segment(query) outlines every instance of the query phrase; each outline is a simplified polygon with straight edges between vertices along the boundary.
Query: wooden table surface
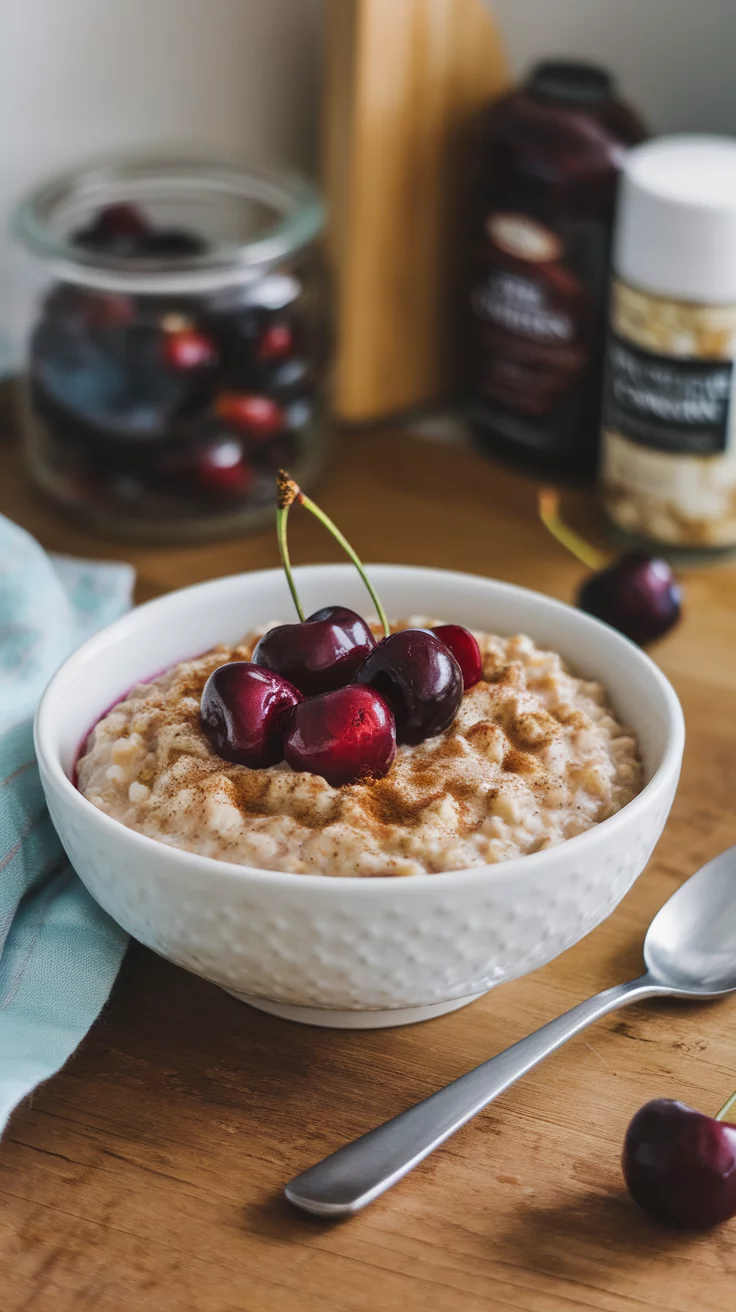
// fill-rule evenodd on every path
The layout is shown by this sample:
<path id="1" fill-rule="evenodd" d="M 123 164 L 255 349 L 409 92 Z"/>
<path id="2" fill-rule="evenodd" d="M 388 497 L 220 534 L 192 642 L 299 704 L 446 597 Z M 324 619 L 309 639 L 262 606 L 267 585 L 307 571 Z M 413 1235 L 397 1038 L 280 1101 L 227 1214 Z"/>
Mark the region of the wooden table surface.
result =
<path id="1" fill-rule="evenodd" d="M 689 732 L 682 783 L 668 827 L 645 874 L 609 921 L 559 960 L 456 1013 L 415 1027 L 354 1033 L 304 1027 L 265 1016 L 133 944 L 107 1008 L 66 1068 L 15 1114 L 0 1148 L 0 1303 L 4 1312 L 445 1312 L 645 1312 L 732 1312 L 736 1305 L 736 1222 L 706 1236 L 685 1236 L 661 1230 L 634 1208 L 623 1190 L 618 1157 L 626 1124 L 639 1105 L 654 1095 L 674 1096 L 713 1113 L 736 1086 L 736 1004 L 647 1004 L 604 1020 L 546 1062 L 376 1204 L 346 1223 L 324 1224 L 291 1211 L 280 1195 L 284 1181 L 322 1155 L 410 1104 L 588 995 L 638 972 L 642 937 L 651 916 L 684 877 L 736 839 L 734 732 L 736 721 L 736 572 L 731 564 L 687 572 L 685 622 L 655 652 L 683 699 Z M 534 486 L 464 451 L 387 433 L 343 437 L 319 496 L 365 558 L 448 567 L 501 577 L 569 600 L 582 570 L 534 522 Z M 127 549 L 96 541 L 51 516 L 24 493 L 14 454 L 0 452 L 0 506 L 56 551 L 131 559 L 138 570 L 140 600 L 188 582 L 278 563 L 271 532 L 205 547 Z M 292 555 L 298 562 L 338 559 L 330 540 L 308 516 L 293 515 Z M 567 504 L 584 519 L 581 497 L 570 493 Z"/>

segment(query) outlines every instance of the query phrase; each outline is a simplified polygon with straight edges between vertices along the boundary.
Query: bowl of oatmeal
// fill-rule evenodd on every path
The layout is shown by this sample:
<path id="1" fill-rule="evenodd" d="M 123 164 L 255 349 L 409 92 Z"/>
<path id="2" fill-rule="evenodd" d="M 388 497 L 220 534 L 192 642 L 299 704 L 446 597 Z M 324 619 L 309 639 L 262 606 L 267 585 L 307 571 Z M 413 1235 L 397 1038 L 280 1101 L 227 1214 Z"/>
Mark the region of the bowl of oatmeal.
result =
<path id="1" fill-rule="evenodd" d="M 140 608 L 97 635 L 67 661 L 48 687 L 37 716 L 36 737 L 41 774 L 52 817 L 79 876 L 104 908 L 142 943 L 264 1010 L 313 1024 L 365 1026 L 397 1024 L 442 1014 L 550 960 L 600 923 L 640 874 L 664 825 L 677 784 L 684 741 L 683 718 L 675 692 L 651 660 L 619 634 L 585 614 L 524 589 L 466 574 L 378 565 L 369 571 L 395 627 L 441 622 L 465 624 L 479 638 L 484 678 L 465 693 L 452 725 L 416 746 L 401 745 L 386 777 L 337 787 L 283 763 L 254 771 L 216 756 L 199 722 L 199 699 L 210 672 L 228 660 L 248 660 L 261 633 L 292 615 L 287 585 L 279 570 L 231 577 L 176 592 Z M 295 571 L 306 608 L 338 603 L 365 613 L 365 594 L 352 566 L 310 566 Z"/>

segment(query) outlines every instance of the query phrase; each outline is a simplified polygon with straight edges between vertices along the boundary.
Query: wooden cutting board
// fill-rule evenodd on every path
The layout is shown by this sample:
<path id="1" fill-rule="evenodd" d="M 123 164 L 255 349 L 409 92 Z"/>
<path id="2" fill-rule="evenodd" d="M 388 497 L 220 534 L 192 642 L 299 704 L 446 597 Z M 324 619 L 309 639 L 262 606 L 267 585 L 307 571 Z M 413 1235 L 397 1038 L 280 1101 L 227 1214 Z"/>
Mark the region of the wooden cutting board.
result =
<path id="1" fill-rule="evenodd" d="M 328 0 L 326 24 L 326 71 L 323 128 L 323 175 L 329 214 L 328 252 L 333 276 L 337 315 L 337 349 L 334 388 L 335 411 L 343 421 L 365 421 L 428 405 L 451 395 L 456 388 L 458 369 L 457 331 L 463 291 L 469 176 L 469 148 L 476 111 L 506 85 L 506 64 L 488 7 L 479 0 Z"/>

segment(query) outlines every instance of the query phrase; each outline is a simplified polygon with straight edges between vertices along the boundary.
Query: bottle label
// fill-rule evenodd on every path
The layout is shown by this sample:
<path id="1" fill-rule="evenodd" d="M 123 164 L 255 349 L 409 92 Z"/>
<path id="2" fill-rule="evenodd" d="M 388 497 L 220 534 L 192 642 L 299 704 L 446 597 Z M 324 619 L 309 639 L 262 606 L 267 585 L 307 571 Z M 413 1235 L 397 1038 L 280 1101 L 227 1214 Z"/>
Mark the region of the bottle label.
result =
<path id="1" fill-rule="evenodd" d="M 526 276 L 495 269 L 489 276 L 488 280 L 475 288 L 472 297 L 472 306 L 478 316 L 492 324 L 542 343 L 554 345 L 571 341 L 575 335 L 575 321 L 565 309 L 557 306 L 546 294 L 544 288 Z"/>
<path id="2" fill-rule="evenodd" d="M 525 213 L 495 210 L 486 217 L 481 272 L 470 295 L 474 321 L 475 377 L 478 413 L 501 437 L 520 447 L 568 457 L 579 441 L 581 430 L 596 431 L 599 369 L 591 370 L 591 360 L 600 358 L 608 233 L 602 224 L 565 219 L 554 229 Z"/>
<path id="3" fill-rule="evenodd" d="M 605 504 L 612 521 L 628 532 L 673 546 L 715 548 L 736 545 L 736 306 L 707 306 L 652 296 L 614 279 L 611 303 L 611 331 L 607 348 L 601 479 Z"/>
<path id="4" fill-rule="evenodd" d="M 606 387 L 604 407 L 604 426 L 641 446 L 674 454 L 713 455 L 724 452 L 728 442 L 730 405 L 734 369 L 732 361 L 680 359 L 646 350 L 612 333 L 608 344 Z"/>

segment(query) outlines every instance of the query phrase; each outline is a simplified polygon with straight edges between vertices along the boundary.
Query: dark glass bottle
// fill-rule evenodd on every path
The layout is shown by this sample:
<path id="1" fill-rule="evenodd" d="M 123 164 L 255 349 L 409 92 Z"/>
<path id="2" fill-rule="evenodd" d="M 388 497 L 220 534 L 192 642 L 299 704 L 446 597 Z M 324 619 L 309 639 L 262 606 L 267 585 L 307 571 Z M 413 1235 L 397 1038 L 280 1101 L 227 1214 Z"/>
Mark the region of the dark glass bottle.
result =
<path id="1" fill-rule="evenodd" d="M 615 96 L 611 77 L 604 69 L 576 62 L 547 62 L 535 67 L 526 83 L 487 108 L 480 123 L 472 239 L 469 346 L 469 417 L 481 448 L 547 474 L 586 477 L 595 473 L 598 447 L 604 337 L 612 223 L 619 170 L 624 151 L 648 135 L 640 118 Z"/>

